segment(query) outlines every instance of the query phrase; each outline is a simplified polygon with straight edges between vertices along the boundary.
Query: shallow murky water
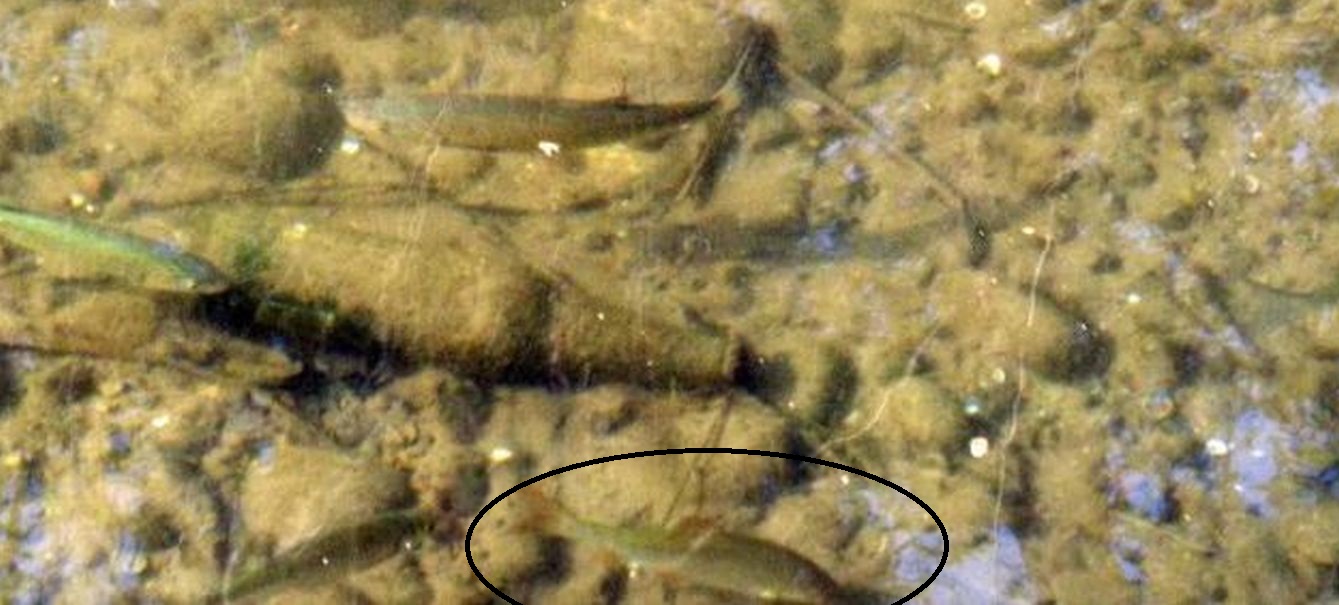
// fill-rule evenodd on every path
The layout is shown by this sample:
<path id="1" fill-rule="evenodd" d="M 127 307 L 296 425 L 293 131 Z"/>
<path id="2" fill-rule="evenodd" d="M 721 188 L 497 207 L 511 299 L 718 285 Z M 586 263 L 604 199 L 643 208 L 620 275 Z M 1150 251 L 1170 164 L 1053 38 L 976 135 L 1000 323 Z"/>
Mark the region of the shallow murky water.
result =
<path id="1" fill-rule="evenodd" d="M 17 603 L 264 601 L 489 603 L 499 599 L 470 570 L 464 534 L 481 507 L 516 484 L 559 467 L 630 452 L 691 447 L 745 448 L 812 456 L 865 470 L 912 491 L 941 518 L 950 536 L 947 566 L 913 602 L 1312 602 L 1334 600 L 1339 582 L 1339 330 L 1339 239 L 1331 220 L 1339 193 L 1339 17 L 1332 2 L 906 2 L 883 0 L 184 2 L 11 2 L 0 8 L 0 595 Z M 809 602 L 893 603 L 935 572 L 942 543 L 933 518 L 855 476 L 773 457 L 656 456 L 560 475 L 540 497 L 565 523 L 500 508 L 470 550 L 494 586 L 525 603 L 749 603 L 787 593 Z"/>

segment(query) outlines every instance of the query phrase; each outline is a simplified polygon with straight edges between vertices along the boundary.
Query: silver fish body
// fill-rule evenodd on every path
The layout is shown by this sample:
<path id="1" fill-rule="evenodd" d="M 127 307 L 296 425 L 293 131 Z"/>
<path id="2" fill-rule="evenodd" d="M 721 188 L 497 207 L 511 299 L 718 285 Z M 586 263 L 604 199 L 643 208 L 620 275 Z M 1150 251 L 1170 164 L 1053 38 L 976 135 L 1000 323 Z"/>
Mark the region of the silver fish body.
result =
<path id="1" fill-rule="evenodd" d="M 356 129 L 374 128 L 378 125 L 406 127 L 431 134 L 440 143 L 448 146 L 493 151 L 537 149 L 541 144 L 555 145 L 562 149 L 595 146 L 680 124 L 706 113 L 716 107 L 717 99 L 664 104 L 636 104 L 620 100 L 580 100 L 534 97 L 466 94 L 462 95 L 427 95 L 350 100 L 342 104 L 348 123 Z"/>
<path id="2" fill-rule="evenodd" d="M 167 244 L 89 223 L 63 218 L 47 216 L 0 204 L 0 239 L 36 254 L 44 264 L 56 265 L 63 264 L 66 272 L 80 277 L 113 279 L 130 286 L 149 290 L 201 294 L 221 291 L 228 286 L 228 279 L 207 261 Z"/>

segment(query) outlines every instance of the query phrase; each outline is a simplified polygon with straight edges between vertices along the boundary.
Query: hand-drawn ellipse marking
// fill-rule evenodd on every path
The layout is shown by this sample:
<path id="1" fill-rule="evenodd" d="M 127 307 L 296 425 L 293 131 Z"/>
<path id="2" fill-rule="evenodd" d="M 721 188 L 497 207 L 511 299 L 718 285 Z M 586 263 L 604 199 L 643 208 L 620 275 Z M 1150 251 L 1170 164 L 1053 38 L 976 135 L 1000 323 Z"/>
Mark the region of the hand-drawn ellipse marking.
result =
<path id="1" fill-rule="evenodd" d="M 949 541 L 947 529 L 942 520 L 924 501 L 906 489 L 890 481 L 866 471 L 835 462 L 789 453 L 745 449 L 723 448 L 683 448 L 635 452 L 598 458 L 562 467 L 531 478 L 512 487 L 486 504 L 473 519 L 466 533 L 464 546 L 468 563 L 476 577 L 495 594 L 513 605 L 526 605 L 505 593 L 486 578 L 475 562 L 471 546 L 476 527 L 487 513 L 506 498 L 533 484 L 566 472 L 609 462 L 662 455 L 711 454 L 758 456 L 787 459 L 794 461 L 815 464 L 854 474 L 894 490 L 909 499 L 929 514 L 938 527 L 943 543 L 943 550 L 937 567 L 919 586 L 890 605 L 897 605 L 905 603 L 928 588 L 946 566 L 949 549 Z"/>

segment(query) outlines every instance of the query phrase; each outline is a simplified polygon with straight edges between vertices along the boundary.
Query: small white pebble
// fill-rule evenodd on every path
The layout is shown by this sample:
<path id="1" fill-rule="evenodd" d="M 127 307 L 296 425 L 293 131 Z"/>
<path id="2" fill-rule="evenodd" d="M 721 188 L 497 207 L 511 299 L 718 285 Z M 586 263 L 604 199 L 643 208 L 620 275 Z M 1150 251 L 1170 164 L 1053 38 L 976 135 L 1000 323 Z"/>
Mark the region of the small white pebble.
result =
<path id="1" fill-rule="evenodd" d="M 11 470 L 21 468 L 25 461 L 25 456 L 20 452 L 9 452 L 0 457 L 0 466 Z"/>
<path id="2" fill-rule="evenodd" d="M 489 451 L 487 457 L 490 463 L 496 465 L 505 463 L 511 460 L 515 455 L 514 451 L 506 447 L 499 446 L 494 448 Z"/>
<path id="3" fill-rule="evenodd" d="M 987 7 L 984 2 L 974 1 L 966 4 L 963 8 L 963 12 L 967 18 L 974 21 L 978 21 L 984 18 L 987 13 Z"/>
<path id="4" fill-rule="evenodd" d="M 1219 457 L 1227 454 L 1229 450 L 1229 446 L 1224 440 L 1217 438 L 1211 438 L 1205 442 L 1205 451 L 1211 456 Z"/>
<path id="5" fill-rule="evenodd" d="M 346 155 L 352 155 L 356 154 L 361 150 L 362 144 L 361 140 L 356 137 L 350 136 L 346 136 L 341 141 L 339 147 L 340 152 Z"/>
<path id="6" fill-rule="evenodd" d="M 1257 177 L 1251 174 L 1247 174 L 1244 178 L 1245 192 L 1252 195 L 1259 193 L 1262 187 L 1261 182 Z"/>
<path id="7" fill-rule="evenodd" d="M 292 224 L 285 230 L 284 235 L 287 237 L 295 239 L 299 239 L 306 235 L 310 229 L 309 225 L 304 222 L 299 221 Z"/>
<path id="8" fill-rule="evenodd" d="M 1036 230 L 1035 227 L 1028 225 L 1030 226 L 1024 226 L 1019 230 L 1023 235 L 1032 236 L 1036 234 Z"/>
<path id="9" fill-rule="evenodd" d="M 553 157 L 557 155 L 561 152 L 561 146 L 559 143 L 551 141 L 540 141 L 537 146 L 540 152 L 547 157 Z"/>
<path id="10" fill-rule="evenodd" d="M 109 398 L 124 394 L 131 390 L 131 385 L 125 381 L 119 380 L 101 381 L 98 386 L 98 391 L 99 395 L 105 398 Z"/>
<path id="11" fill-rule="evenodd" d="M 1002 71 L 1002 59 L 1000 55 L 996 53 L 989 53 L 982 56 L 976 63 L 976 67 L 985 73 L 993 77 L 999 76 Z"/>
<path id="12" fill-rule="evenodd" d="M 990 446 L 988 438 L 981 436 L 977 437 L 973 437 L 969 442 L 969 453 L 974 458 L 980 459 L 988 454 Z"/>
<path id="13" fill-rule="evenodd" d="M 162 429 L 168 426 L 171 421 L 171 416 L 164 414 L 163 415 L 155 416 L 150 422 L 151 426 L 156 429 Z"/>

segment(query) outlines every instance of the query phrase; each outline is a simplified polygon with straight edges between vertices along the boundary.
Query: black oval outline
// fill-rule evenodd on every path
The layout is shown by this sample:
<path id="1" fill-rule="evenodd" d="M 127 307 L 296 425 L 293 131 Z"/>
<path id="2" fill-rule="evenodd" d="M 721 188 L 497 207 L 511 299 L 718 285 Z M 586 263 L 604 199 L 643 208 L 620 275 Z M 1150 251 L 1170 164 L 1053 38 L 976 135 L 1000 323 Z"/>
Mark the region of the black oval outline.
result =
<path id="1" fill-rule="evenodd" d="M 634 452 L 603 457 L 565 466 L 528 479 L 512 487 L 486 504 L 473 519 L 466 532 L 464 546 L 468 563 L 476 577 L 495 594 L 514 605 L 524 605 L 503 592 L 486 579 L 475 563 L 470 547 L 474 531 L 485 514 L 504 499 L 528 486 L 553 476 L 589 466 L 615 461 L 663 455 L 707 454 L 755 455 L 817 464 L 852 473 L 891 488 L 915 502 L 933 518 L 941 532 L 944 548 L 939 564 L 933 573 L 916 589 L 890 605 L 901 605 L 924 591 L 940 574 L 946 566 L 949 550 L 949 539 L 947 529 L 941 518 L 921 499 L 906 489 L 877 475 L 843 464 L 796 454 L 759 450 L 727 448 L 682 448 Z"/>

